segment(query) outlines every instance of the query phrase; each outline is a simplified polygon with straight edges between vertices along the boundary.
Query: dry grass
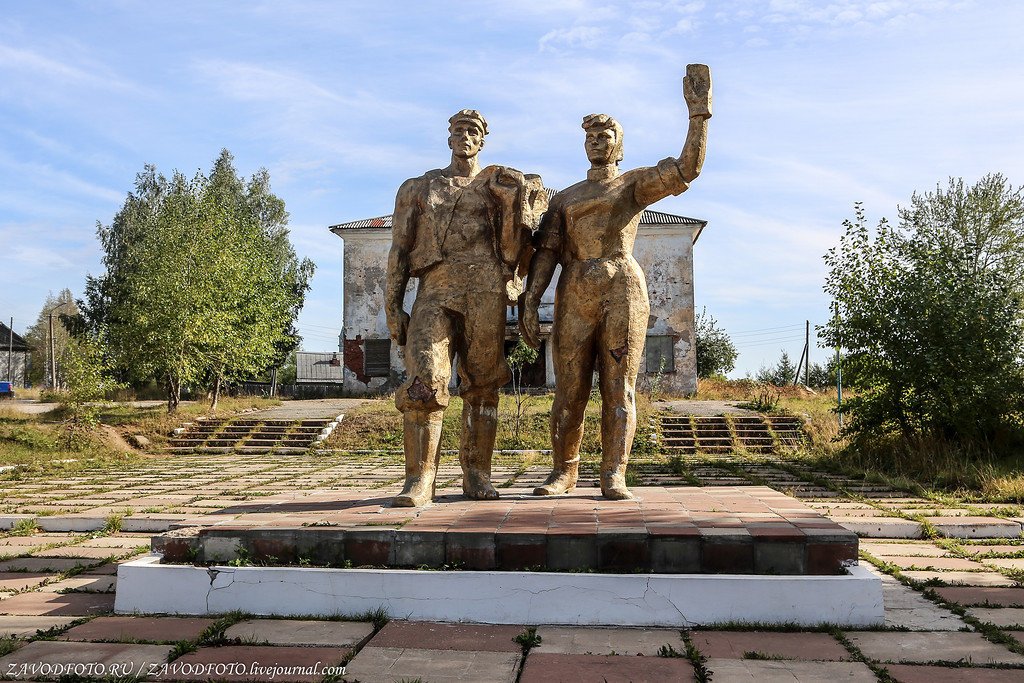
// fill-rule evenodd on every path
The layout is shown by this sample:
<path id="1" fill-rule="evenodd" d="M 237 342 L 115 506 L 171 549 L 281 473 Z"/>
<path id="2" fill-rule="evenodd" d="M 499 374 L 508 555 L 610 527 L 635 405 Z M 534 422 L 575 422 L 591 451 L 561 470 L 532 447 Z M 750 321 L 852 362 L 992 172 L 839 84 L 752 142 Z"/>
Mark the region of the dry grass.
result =
<path id="1" fill-rule="evenodd" d="M 25 414 L 9 406 L 0 406 L 0 465 L 18 465 L 17 469 L 0 474 L 0 479 L 18 479 L 28 476 L 48 476 L 107 467 L 123 468 L 144 457 L 125 448 L 121 440 L 102 428 L 84 435 L 73 447 L 61 442 L 61 425 L 67 414 L 60 408 L 38 415 Z M 210 412 L 206 403 L 183 403 L 177 413 L 168 415 L 164 406 L 140 407 L 123 404 L 114 404 L 103 407 L 100 413 L 101 423 L 114 427 L 119 435 L 140 434 L 159 444 L 176 426 Z M 219 415 L 228 415 L 248 409 L 270 407 L 280 401 L 254 398 L 222 399 Z"/>
<path id="2" fill-rule="evenodd" d="M 389 450 L 402 448 L 402 417 L 390 398 L 369 402 L 350 412 L 328 439 L 325 447 L 342 450 Z M 499 405 L 499 424 L 495 447 L 499 450 L 541 450 L 550 448 L 550 416 L 553 394 L 530 395 L 525 402 L 523 419 L 518 441 L 512 431 L 515 402 L 512 396 L 502 394 Z M 445 413 L 441 445 L 444 450 L 458 449 L 461 424 L 462 399 L 453 396 Z M 592 396 L 586 409 L 584 441 L 581 450 L 586 453 L 600 453 L 600 398 Z M 645 396 L 637 395 L 638 436 L 634 448 L 646 449 L 647 422 L 654 408 Z"/>

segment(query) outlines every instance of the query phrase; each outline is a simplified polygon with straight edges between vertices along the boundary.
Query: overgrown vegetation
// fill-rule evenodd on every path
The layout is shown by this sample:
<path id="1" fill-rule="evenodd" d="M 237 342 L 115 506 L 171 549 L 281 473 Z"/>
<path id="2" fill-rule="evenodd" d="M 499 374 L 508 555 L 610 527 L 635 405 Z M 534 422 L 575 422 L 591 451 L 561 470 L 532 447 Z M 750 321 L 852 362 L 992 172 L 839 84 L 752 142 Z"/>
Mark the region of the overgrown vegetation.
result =
<path id="1" fill-rule="evenodd" d="M 857 394 L 848 403 L 851 419 L 846 428 L 857 448 L 871 449 L 900 442 L 899 452 L 916 449 L 918 444 L 943 442 L 961 451 L 965 461 L 985 453 L 1005 453 L 1021 447 L 1024 401 L 1024 329 L 1022 322 L 1024 267 L 1024 192 L 996 173 L 969 187 L 960 179 L 951 179 L 947 187 L 911 196 L 910 205 L 899 209 L 899 224 L 894 227 L 883 219 L 874 231 L 869 229 L 863 208 L 858 204 L 839 245 L 824 257 L 830 270 L 824 287 L 839 307 L 837 314 L 820 332 L 828 344 L 844 348 L 844 375 Z"/>
<path id="2" fill-rule="evenodd" d="M 129 467 L 143 457 L 135 453 L 120 440 L 119 436 L 140 435 L 159 445 L 170 432 L 184 420 L 206 414 L 209 406 L 190 402 L 182 404 L 179 412 L 171 416 L 159 406 L 143 407 L 126 404 L 103 404 L 94 406 L 96 421 L 105 427 L 84 432 L 71 443 L 63 438 L 62 425 L 69 417 L 69 409 L 63 406 L 44 414 L 34 415 L 18 412 L 11 408 L 0 407 L 0 466 L 17 465 L 16 469 L 0 473 L 0 481 L 39 476 L 50 476 L 96 469 Z M 276 405 L 280 401 L 257 398 L 224 398 L 221 410 L 228 413 Z"/>
<path id="3" fill-rule="evenodd" d="M 718 326 L 718 321 L 708 313 L 705 307 L 694 319 L 696 366 L 698 378 L 706 378 L 718 375 L 723 376 L 734 369 L 738 352 L 730 337 L 723 329 Z"/>
<path id="4" fill-rule="evenodd" d="M 367 403 L 351 411 L 324 444 L 326 448 L 345 450 L 400 450 L 403 442 L 402 417 L 390 399 Z M 512 420 L 499 421 L 495 448 L 499 450 L 550 450 L 550 430 L 549 419 L 553 398 L 552 394 L 531 395 L 523 405 L 519 435 L 514 434 Z M 581 450 L 586 453 L 600 453 L 600 398 L 595 395 L 590 398 L 586 411 L 584 439 Z M 462 405 L 460 397 L 452 397 L 444 418 L 441 448 L 447 450 L 458 450 Z M 648 422 L 654 411 L 648 397 L 637 393 L 637 435 L 634 439 L 634 449 L 638 452 L 650 451 Z M 516 408 L 514 395 L 501 394 L 498 414 L 514 414 Z"/>
<path id="5" fill-rule="evenodd" d="M 518 337 L 515 345 L 508 355 L 506 359 L 512 375 L 512 404 L 514 408 L 511 414 L 511 425 L 512 441 L 520 444 L 524 412 L 529 396 L 524 393 L 522 385 L 522 374 L 524 367 L 534 363 L 538 356 L 538 351 L 526 344 L 522 337 Z"/>

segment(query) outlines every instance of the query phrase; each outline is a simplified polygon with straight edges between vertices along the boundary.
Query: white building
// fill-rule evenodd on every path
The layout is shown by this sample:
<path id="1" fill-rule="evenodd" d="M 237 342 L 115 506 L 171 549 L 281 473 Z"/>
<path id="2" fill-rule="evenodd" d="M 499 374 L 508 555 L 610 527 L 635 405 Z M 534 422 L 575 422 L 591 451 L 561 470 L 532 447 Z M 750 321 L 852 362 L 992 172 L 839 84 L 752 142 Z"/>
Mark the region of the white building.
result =
<path id="1" fill-rule="evenodd" d="M 633 254 L 646 274 L 651 307 L 645 355 L 646 362 L 641 371 L 641 385 L 660 372 L 662 391 L 682 395 L 696 391 L 696 369 L 694 327 L 693 246 L 708 222 L 646 209 L 642 215 Z M 343 371 L 345 394 L 352 395 L 385 393 L 397 387 L 405 377 L 400 348 L 390 340 L 384 309 L 384 286 L 388 253 L 391 245 L 392 215 L 339 224 L 328 228 L 344 241 Z M 557 272 L 543 298 L 540 313 L 543 340 L 540 357 L 534 367 L 524 371 L 524 385 L 553 387 L 555 382 L 550 345 L 547 340 L 552 320 Z M 517 335 L 515 309 L 510 309 L 506 345 L 512 345 Z M 412 278 L 406 295 L 405 310 L 410 311 L 415 295 L 417 279 Z"/>

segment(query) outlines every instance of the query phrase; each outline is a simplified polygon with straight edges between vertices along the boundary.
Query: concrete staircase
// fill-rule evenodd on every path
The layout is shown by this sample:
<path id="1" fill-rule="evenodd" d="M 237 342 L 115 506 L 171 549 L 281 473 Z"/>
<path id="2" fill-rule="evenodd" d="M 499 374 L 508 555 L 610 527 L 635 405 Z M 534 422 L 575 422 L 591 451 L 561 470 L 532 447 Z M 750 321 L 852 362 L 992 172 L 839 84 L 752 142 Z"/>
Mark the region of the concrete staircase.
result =
<path id="1" fill-rule="evenodd" d="M 669 453 L 693 454 L 698 453 L 719 454 L 732 453 L 736 451 L 759 454 L 773 454 L 795 449 L 806 442 L 802 419 L 796 416 L 736 415 L 708 417 L 671 414 L 661 414 L 660 419 L 660 442 L 662 450 Z"/>
<path id="2" fill-rule="evenodd" d="M 294 420 L 281 419 L 234 418 L 201 418 L 194 423 L 189 424 L 180 429 L 169 439 L 167 449 L 171 453 L 234 453 L 257 454 L 269 453 L 294 454 L 306 452 L 335 423 L 331 418 Z"/>

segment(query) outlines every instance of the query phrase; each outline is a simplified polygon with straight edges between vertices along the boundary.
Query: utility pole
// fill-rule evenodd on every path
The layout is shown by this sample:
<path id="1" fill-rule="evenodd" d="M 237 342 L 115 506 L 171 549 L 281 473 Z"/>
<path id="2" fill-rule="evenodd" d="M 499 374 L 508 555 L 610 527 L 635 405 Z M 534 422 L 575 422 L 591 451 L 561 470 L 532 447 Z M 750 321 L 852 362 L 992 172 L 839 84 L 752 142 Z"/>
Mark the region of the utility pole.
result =
<path id="1" fill-rule="evenodd" d="M 56 372 L 55 347 L 53 325 L 53 313 L 52 308 L 48 315 L 49 341 L 50 369 L 50 388 L 56 391 Z"/>
<path id="2" fill-rule="evenodd" d="M 839 428 L 843 428 L 842 399 L 842 379 L 841 356 L 841 340 L 839 337 L 839 311 L 838 302 L 834 302 L 834 308 L 836 325 L 835 327 L 837 334 L 836 357 L 836 371 L 837 393 L 837 411 Z"/>
<path id="3" fill-rule="evenodd" d="M 7 379 L 13 385 L 14 383 L 12 368 L 13 346 L 13 316 L 10 319 L 9 335 Z"/>
<path id="4" fill-rule="evenodd" d="M 806 351 L 805 356 L 805 386 L 810 386 L 809 377 L 809 367 L 810 363 L 809 358 L 810 350 L 810 346 L 809 342 L 810 338 L 810 329 L 809 320 L 805 320 L 805 347 Z"/>

